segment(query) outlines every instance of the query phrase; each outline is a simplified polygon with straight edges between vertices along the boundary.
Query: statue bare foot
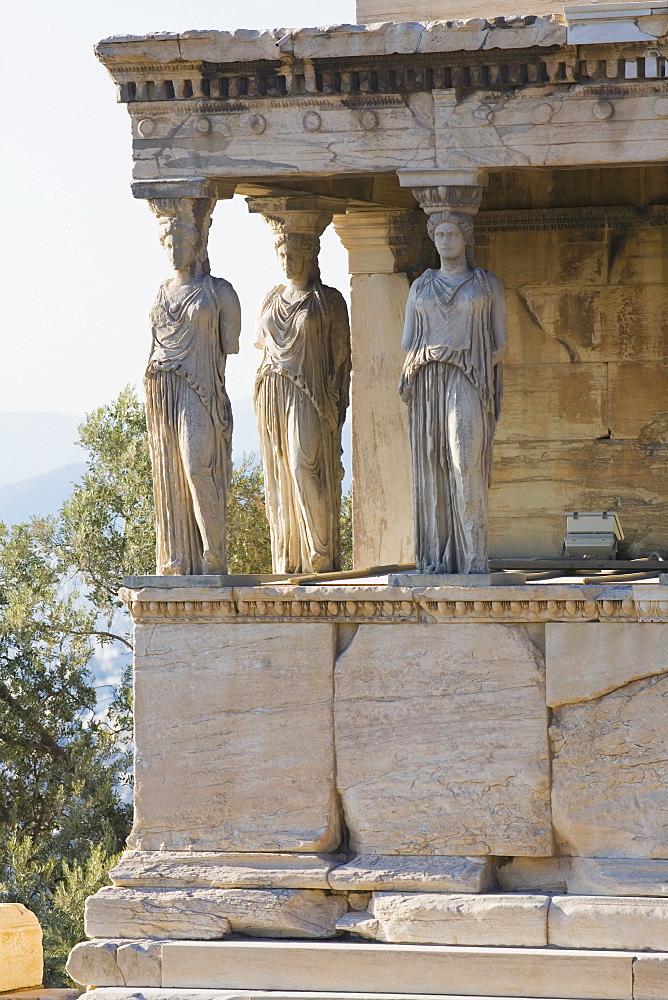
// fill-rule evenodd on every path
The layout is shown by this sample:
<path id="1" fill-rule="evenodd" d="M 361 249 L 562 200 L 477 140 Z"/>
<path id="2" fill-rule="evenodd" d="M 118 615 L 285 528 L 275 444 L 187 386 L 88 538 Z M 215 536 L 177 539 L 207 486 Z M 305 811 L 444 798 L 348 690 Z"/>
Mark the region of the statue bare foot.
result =
<path id="1" fill-rule="evenodd" d="M 203 554 L 203 569 L 205 574 L 210 575 L 223 575 L 225 572 L 222 562 L 217 554 L 210 550 L 205 550 Z"/>
<path id="2" fill-rule="evenodd" d="M 163 566 L 162 574 L 168 576 L 175 575 L 173 576 L 183 575 L 181 567 L 176 561 L 171 561 Z"/>

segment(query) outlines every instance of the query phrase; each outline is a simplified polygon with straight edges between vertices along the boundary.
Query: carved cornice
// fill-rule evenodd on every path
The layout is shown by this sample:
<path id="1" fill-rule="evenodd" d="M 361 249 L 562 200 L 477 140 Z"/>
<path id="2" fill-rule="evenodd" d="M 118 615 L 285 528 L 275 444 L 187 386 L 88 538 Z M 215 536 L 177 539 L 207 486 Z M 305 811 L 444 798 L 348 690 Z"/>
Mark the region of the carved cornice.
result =
<path id="1" fill-rule="evenodd" d="M 468 622 L 527 623 L 595 621 L 668 622 L 668 587 L 623 585 L 528 585 L 520 587 L 462 588 L 431 588 L 420 591 L 403 588 L 344 586 L 242 588 L 194 590 L 189 600 L 185 589 L 177 591 L 150 589 L 121 591 L 121 596 L 128 606 L 135 622 L 140 624 L 213 622 L 245 624 L 263 622 L 311 622 L 396 624 L 422 622 L 464 623 Z"/>
<path id="2" fill-rule="evenodd" d="M 609 230 L 627 231 L 631 228 L 667 226 L 668 222 L 668 206 L 662 205 L 647 206 L 596 207 L 586 206 L 579 208 L 512 210 L 481 212 L 476 218 L 476 233 L 478 237 L 488 233 L 526 231 L 572 230 L 586 229 L 591 230 Z"/>
<path id="3" fill-rule="evenodd" d="M 575 83 L 600 88 L 600 93 L 609 96 L 633 93 L 640 87 L 654 86 L 657 93 L 664 89 L 668 66 L 668 46 L 665 53 L 636 46 L 637 51 L 630 51 L 628 46 L 610 45 L 584 58 L 572 47 L 550 49 L 470 51 L 405 55 L 397 54 L 360 58 L 241 63 L 220 66 L 203 62 L 175 62 L 156 65 L 143 63 L 114 66 L 111 73 L 118 86 L 118 101 L 127 104 L 194 102 L 205 100 L 266 102 L 282 98 L 307 97 L 401 97 L 406 94 L 436 90 L 456 91 L 522 89 L 555 84 L 571 85 Z"/>

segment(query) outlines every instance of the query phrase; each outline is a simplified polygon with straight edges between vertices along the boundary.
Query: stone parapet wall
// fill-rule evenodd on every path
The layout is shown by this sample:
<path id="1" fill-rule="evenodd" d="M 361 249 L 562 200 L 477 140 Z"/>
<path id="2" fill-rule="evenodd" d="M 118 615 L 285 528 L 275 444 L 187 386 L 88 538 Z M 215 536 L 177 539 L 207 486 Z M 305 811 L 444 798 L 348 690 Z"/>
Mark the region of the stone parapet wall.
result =
<path id="1" fill-rule="evenodd" d="M 668 613 L 668 590 L 652 585 L 565 586 L 544 584 L 484 589 L 433 588 L 420 591 L 348 584 L 344 586 L 228 588 L 147 588 L 124 592 L 136 620 L 136 822 L 130 842 L 135 849 L 307 853 L 338 850 L 342 843 L 363 855 L 668 858 L 664 834 L 668 755 L 661 715 L 668 666 L 662 623 Z"/>
<path id="2" fill-rule="evenodd" d="M 479 989 L 489 995 L 521 996 L 528 975 L 533 996 L 646 1000 L 668 980 L 668 846 L 664 843 L 668 802 L 668 750 L 663 709 L 668 673 L 663 617 L 668 611 L 668 588 L 650 585 L 561 585 L 413 590 L 352 583 L 306 587 L 276 584 L 244 588 L 197 587 L 128 587 L 123 594 L 135 618 L 136 805 L 130 847 L 103 888 L 86 903 L 86 932 L 93 940 L 77 945 L 67 967 L 75 980 L 100 987 L 169 989 L 174 1000 L 187 1000 L 180 991 L 217 988 L 338 991 L 376 995 L 396 987 L 442 994 Z M 436 964 L 422 969 L 416 951 L 405 969 L 398 950 L 425 946 Z M 239 938 L 278 938 L 261 952 Z M 324 939 L 335 951 L 312 952 Z"/>

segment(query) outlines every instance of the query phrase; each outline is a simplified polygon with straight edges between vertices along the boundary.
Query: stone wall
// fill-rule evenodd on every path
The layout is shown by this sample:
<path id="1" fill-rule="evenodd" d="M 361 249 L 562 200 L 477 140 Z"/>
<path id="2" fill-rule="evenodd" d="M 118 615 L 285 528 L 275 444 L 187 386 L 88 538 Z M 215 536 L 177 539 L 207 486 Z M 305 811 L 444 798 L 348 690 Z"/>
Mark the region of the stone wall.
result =
<path id="1" fill-rule="evenodd" d="M 563 14 L 563 3 L 556 0 L 533 0 L 529 5 L 511 0 L 356 0 L 356 16 L 358 24 L 368 24 L 385 21 L 419 21 L 482 18 L 491 18 L 528 12 L 529 7 L 532 14 L 544 15 L 552 13 Z"/>
<path id="2" fill-rule="evenodd" d="M 428 620 L 388 623 L 193 621 L 197 602 L 190 602 L 187 620 L 179 621 L 178 601 L 155 603 L 136 629 L 136 821 L 129 844 L 139 851 L 174 850 L 308 853 L 337 850 L 342 843 L 361 856 L 568 858 L 668 860 L 665 830 L 668 811 L 668 750 L 662 716 L 668 673 L 663 623 L 633 621 L 471 622 Z M 317 601 L 282 603 L 289 616 L 320 614 Z M 526 889 L 541 888 L 540 876 L 526 875 Z M 536 607 L 547 602 L 530 587 Z M 557 590 L 544 584 L 545 599 Z"/>
<path id="3" fill-rule="evenodd" d="M 668 513 L 664 501 L 668 488 L 668 341 L 665 332 L 668 304 L 667 268 L 668 234 L 664 207 L 620 207 L 625 195 L 609 189 L 607 173 L 591 171 L 594 177 L 582 178 L 579 197 L 601 208 L 544 208 L 545 200 L 554 205 L 559 182 L 548 171 L 538 193 L 526 182 L 513 191 L 513 178 L 506 178 L 503 192 L 490 192 L 489 204 L 538 202 L 538 208 L 483 212 L 477 220 L 477 264 L 496 272 L 508 290 L 510 353 L 504 368 L 505 391 L 502 418 L 497 431 L 493 484 L 490 498 L 492 555 L 560 555 L 565 526 L 564 511 L 571 509 L 618 509 L 626 538 L 623 551 L 631 557 L 668 553 Z M 625 198 L 643 195 L 628 184 Z M 605 208 L 606 196 L 618 201 L 617 207 Z M 574 191 L 561 190 L 562 198 L 573 198 Z M 551 194 L 541 188 L 545 182 L 554 185 Z"/>

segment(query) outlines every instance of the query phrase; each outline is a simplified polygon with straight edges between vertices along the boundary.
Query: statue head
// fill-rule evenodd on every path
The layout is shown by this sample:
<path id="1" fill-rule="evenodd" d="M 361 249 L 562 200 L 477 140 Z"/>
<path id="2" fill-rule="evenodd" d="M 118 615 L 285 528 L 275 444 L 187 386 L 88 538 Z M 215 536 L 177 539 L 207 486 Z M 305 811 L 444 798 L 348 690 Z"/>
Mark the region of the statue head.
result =
<path id="1" fill-rule="evenodd" d="M 275 245 L 277 256 L 287 279 L 299 282 L 306 282 L 310 283 L 320 278 L 318 259 L 320 244 L 319 237 L 313 234 L 284 232 L 276 237 Z"/>
<path id="2" fill-rule="evenodd" d="M 194 273 L 210 273 L 207 248 L 208 234 L 211 222 L 211 214 L 216 202 L 212 199 L 198 198 L 175 198 L 171 199 L 153 199 L 149 201 L 150 208 L 158 218 L 160 229 L 160 240 L 167 253 L 173 268 L 178 271 L 193 269 Z"/>
<path id="3" fill-rule="evenodd" d="M 467 263 L 472 269 L 475 265 L 474 258 L 474 222 L 472 216 L 454 212 L 446 211 L 431 214 L 427 221 L 427 228 L 429 236 L 434 242 L 441 258 L 451 259 L 459 257 L 464 250 Z"/>

